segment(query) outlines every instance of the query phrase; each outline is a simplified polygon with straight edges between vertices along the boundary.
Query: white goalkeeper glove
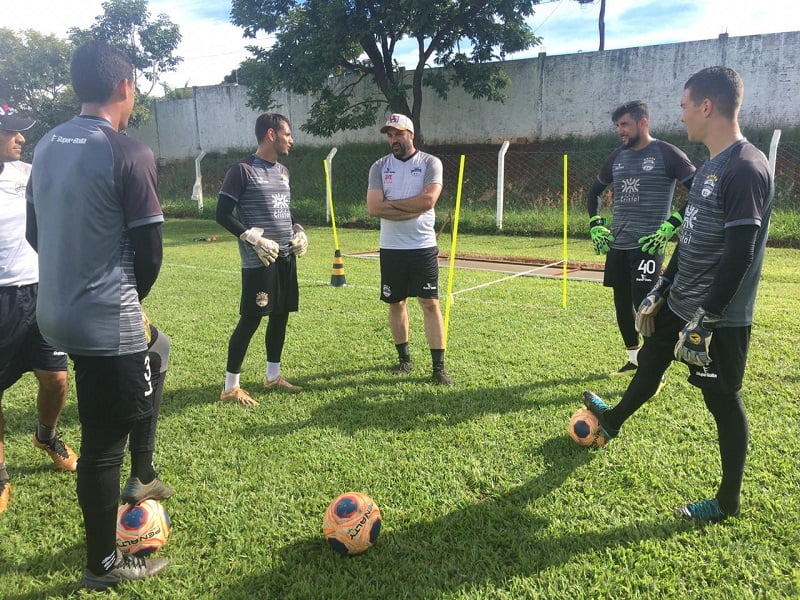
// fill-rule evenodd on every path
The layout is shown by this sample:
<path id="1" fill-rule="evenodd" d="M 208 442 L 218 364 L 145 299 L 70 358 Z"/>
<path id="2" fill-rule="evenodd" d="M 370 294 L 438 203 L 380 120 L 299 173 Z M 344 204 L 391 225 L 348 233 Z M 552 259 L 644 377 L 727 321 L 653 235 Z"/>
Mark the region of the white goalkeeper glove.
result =
<path id="1" fill-rule="evenodd" d="M 276 261 L 279 251 L 279 247 L 277 243 L 270 239 L 262 237 L 263 232 L 262 228 L 253 227 L 247 230 L 240 235 L 240 239 L 252 245 L 258 257 L 264 265 L 268 267 Z"/>
<path id="2" fill-rule="evenodd" d="M 308 244 L 308 240 L 305 232 L 301 230 L 295 233 L 291 241 L 291 248 L 293 253 L 298 257 L 304 256 L 307 250 Z"/>
<path id="3" fill-rule="evenodd" d="M 661 275 L 652 289 L 643 300 L 638 308 L 635 319 L 635 329 L 644 336 L 648 337 L 652 335 L 655 329 L 655 315 L 659 312 L 663 305 L 671 285 L 671 280 Z"/>

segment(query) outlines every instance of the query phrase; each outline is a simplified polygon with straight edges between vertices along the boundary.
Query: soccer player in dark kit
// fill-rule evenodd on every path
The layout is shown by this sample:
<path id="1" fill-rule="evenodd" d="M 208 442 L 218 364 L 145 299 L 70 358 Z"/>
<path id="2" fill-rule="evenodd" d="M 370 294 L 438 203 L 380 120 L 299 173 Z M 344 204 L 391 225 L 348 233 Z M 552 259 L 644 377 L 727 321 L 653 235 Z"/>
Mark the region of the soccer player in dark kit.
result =
<path id="1" fill-rule="evenodd" d="M 293 143 L 291 126 L 287 118 L 277 113 L 264 113 L 257 118 L 254 130 L 259 149 L 229 168 L 219 194 L 216 219 L 222 226 L 239 238 L 239 250 L 242 268 L 242 285 L 240 305 L 240 319 L 229 341 L 225 381 L 219 400 L 244 405 L 258 405 L 249 393 L 240 387 L 240 373 L 250 340 L 266 315 L 269 319 L 265 335 L 266 367 L 263 382 L 267 391 L 295 393 L 302 391 L 301 387 L 291 383 L 281 375 L 281 358 L 285 340 L 289 313 L 298 311 L 299 297 L 296 260 L 307 252 L 308 240 L 303 227 L 295 221 L 291 209 L 289 170 L 277 161 L 279 157 L 288 155 Z"/>
<path id="2" fill-rule="evenodd" d="M 84 587 L 101 590 L 125 581 L 142 579 L 159 573 L 167 564 L 166 558 L 144 558 L 121 553 L 116 547 L 116 520 L 120 494 L 120 472 L 127 444 L 131 453 L 131 473 L 122 495 L 126 502 L 170 497 L 172 490 L 158 479 L 152 459 L 170 340 L 147 323 L 141 304 L 158 277 L 162 259 L 162 211 L 157 192 L 156 164 L 152 151 L 142 143 L 118 132 L 126 127 L 136 99 L 133 66 L 124 52 L 96 40 L 76 48 L 71 64 L 72 86 L 81 104 L 81 114 L 45 134 L 35 148 L 32 173 L 27 189 L 28 209 L 26 238 L 37 251 L 40 276 L 37 317 L 42 335 L 55 347 L 66 351 L 73 360 L 82 437 L 77 473 L 77 496 L 83 514 L 87 551 Z"/>
<path id="3" fill-rule="evenodd" d="M 637 100 L 620 105 L 612 114 L 612 119 L 622 143 L 604 162 L 596 179 L 590 188 L 587 203 L 592 241 L 597 254 L 606 254 L 604 286 L 612 288 L 617 322 L 627 353 L 627 361 L 619 370 L 612 372 L 611 376 L 631 375 L 636 371 L 640 339 L 634 324 L 635 311 L 660 274 L 664 256 L 656 252 L 652 254 L 642 247 L 640 239 L 681 219 L 680 213 L 669 215 L 677 180 L 690 189 L 695 169 L 685 153 L 671 144 L 651 137 L 649 130 L 649 109 L 643 101 Z M 609 184 L 614 184 L 611 228 L 606 227 L 606 218 L 600 217 L 601 195 Z"/>
<path id="4" fill-rule="evenodd" d="M 743 81 L 737 72 L 727 67 L 707 67 L 688 79 L 681 99 L 682 117 L 690 141 L 703 142 L 711 156 L 697 171 L 686 208 L 678 246 L 665 271 L 639 307 L 636 318 L 637 329 L 645 336 L 638 369 L 620 402 L 613 408 L 591 392 L 584 392 L 583 404 L 596 416 L 608 440 L 615 438 L 624 422 L 653 395 L 666 368 L 674 358 L 688 365 L 690 383 L 701 390 L 704 402 L 716 422 L 723 478 L 713 497 L 682 505 L 677 510 L 682 517 L 698 522 L 715 522 L 738 514 L 749 433 L 749 428 L 741 393 L 748 352 L 757 289 L 763 263 L 774 192 L 774 187 L 766 156 L 742 136 L 737 119 L 743 96 Z"/>

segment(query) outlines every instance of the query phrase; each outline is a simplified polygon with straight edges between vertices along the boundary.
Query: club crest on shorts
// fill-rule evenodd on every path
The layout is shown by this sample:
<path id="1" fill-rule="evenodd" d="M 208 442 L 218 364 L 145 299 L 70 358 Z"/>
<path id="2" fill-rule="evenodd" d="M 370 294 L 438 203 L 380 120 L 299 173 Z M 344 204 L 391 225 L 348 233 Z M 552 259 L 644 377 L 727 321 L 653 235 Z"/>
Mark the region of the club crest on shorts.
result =
<path id="1" fill-rule="evenodd" d="M 269 301 L 269 293 L 261 291 L 256 294 L 255 302 L 258 307 L 263 308 L 267 306 Z"/>
<path id="2" fill-rule="evenodd" d="M 383 285 L 382 290 L 382 295 L 387 298 L 390 297 L 391 293 L 391 289 L 389 285 Z"/>

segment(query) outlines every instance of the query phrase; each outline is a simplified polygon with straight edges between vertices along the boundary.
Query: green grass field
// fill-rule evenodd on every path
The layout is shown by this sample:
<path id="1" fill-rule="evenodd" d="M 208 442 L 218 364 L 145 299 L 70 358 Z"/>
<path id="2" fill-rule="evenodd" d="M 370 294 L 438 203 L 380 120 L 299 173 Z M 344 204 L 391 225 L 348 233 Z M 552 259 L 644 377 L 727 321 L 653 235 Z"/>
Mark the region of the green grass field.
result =
<path id="1" fill-rule="evenodd" d="M 594 282 L 568 282 L 565 309 L 560 280 L 520 277 L 457 295 L 450 316 L 448 368 L 457 385 L 444 390 L 428 383 L 428 362 L 419 307 L 411 306 L 412 354 L 418 368 L 407 380 L 388 372 L 395 359 L 384 305 L 378 300 L 378 261 L 344 256 L 347 287 L 331 288 L 332 234 L 325 228 L 309 228 L 310 250 L 299 264 L 301 308 L 290 320 L 282 374 L 307 389 L 299 396 L 268 395 L 261 386 L 264 366 L 263 327 L 252 342 L 241 380 L 261 406 L 248 408 L 219 403 L 228 338 L 238 317 L 239 263 L 234 239 L 208 220 L 172 220 L 165 225 L 165 260 L 161 276 L 144 305 L 153 322 L 171 336 L 173 348 L 156 451 L 161 478 L 176 490 L 166 503 L 175 529 L 162 552 L 171 565 L 157 578 L 122 586 L 104 597 L 136 598 L 317 599 L 724 598 L 800 598 L 800 523 L 797 519 L 800 453 L 800 378 L 795 340 L 800 327 L 800 250 L 769 248 L 760 291 L 744 393 L 752 434 L 741 518 L 699 529 L 672 516 L 675 505 L 713 494 L 720 476 L 715 430 L 698 391 L 686 384 L 686 369 L 676 363 L 668 371 L 668 386 L 627 424 L 619 438 L 604 449 L 578 449 L 567 436 L 566 424 L 586 388 L 617 402 L 627 382 L 606 377 L 624 361 L 609 290 Z M 79 588 L 85 549 L 73 474 L 57 472 L 29 440 L 35 422 L 34 379 L 29 374 L 2 398 L 6 421 L 6 459 L 14 486 L 9 510 L 0 517 L 0 597 L 10 600 L 91 596 Z M 321 518 L 330 499 L 350 489 L 370 493 L 382 510 L 385 525 L 377 545 L 362 556 L 347 558 L 334 554 L 321 538 Z M 458 250 L 499 255 L 562 258 L 561 239 L 463 235 Z M 343 254 L 377 249 L 377 231 L 339 229 Z M 80 439 L 73 381 L 60 429 L 66 441 L 77 448 Z M 503 274 L 457 269 L 452 289 L 462 290 L 502 278 Z M 570 240 L 569 258 L 594 261 L 588 239 Z M 193 241 L 212 234 L 222 236 L 219 242 Z M 439 247 L 449 250 L 450 238 L 444 233 Z M 440 289 L 448 289 L 445 269 Z"/>

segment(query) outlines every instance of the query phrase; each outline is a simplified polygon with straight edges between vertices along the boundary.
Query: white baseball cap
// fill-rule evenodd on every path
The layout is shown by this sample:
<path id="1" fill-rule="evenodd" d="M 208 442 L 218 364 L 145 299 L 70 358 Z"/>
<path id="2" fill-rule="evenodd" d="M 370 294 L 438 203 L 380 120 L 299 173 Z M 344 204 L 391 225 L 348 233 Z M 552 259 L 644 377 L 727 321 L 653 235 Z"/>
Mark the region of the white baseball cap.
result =
<path id="1" fill-rule="evenodd" d="M 405 115 L 397 113 L 390 115 L 386 123 L 380 130 L 381 133 L 386 133 L 387 129 L 392 128 L 402 131 L 407 130 L 414 134 L 414 125 L 412 119 Z"/>

